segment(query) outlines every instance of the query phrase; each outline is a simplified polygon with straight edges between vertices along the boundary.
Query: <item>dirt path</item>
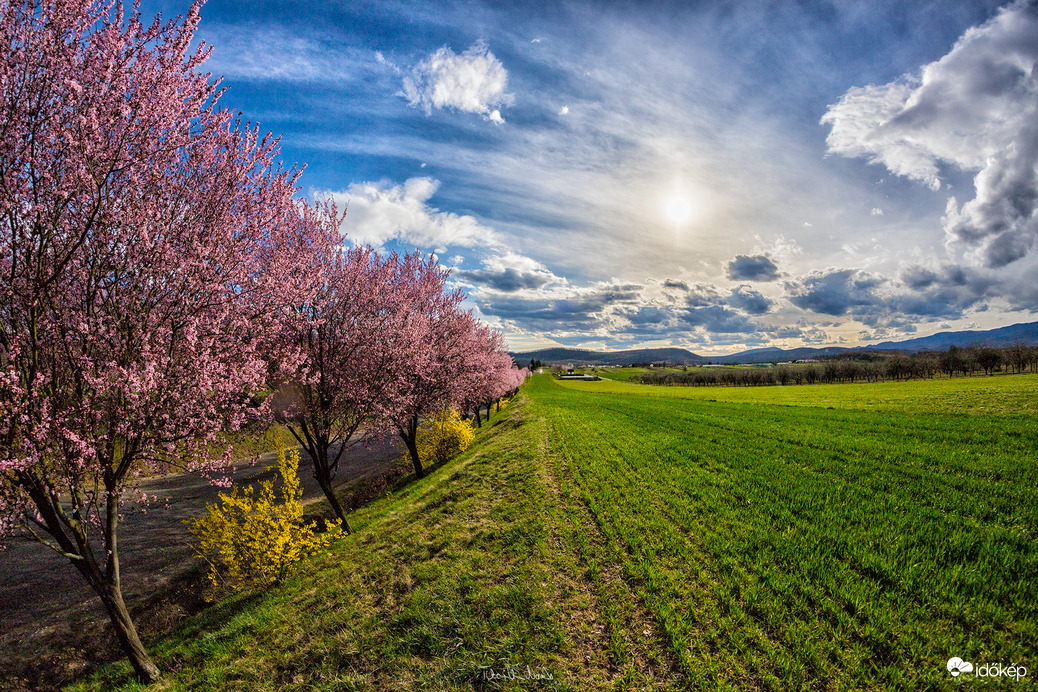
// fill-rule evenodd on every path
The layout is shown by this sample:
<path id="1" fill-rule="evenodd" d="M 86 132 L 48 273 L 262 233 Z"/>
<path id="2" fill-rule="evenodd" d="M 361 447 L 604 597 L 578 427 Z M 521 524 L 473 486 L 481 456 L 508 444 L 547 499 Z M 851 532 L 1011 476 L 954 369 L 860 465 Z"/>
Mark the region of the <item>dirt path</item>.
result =
<path id="1" fill-rule="evenodd" d="M 99 663 L 121 658 L 101 603 L 65 557 L 18 536 L 0 556 L 0 690 L 49 689 L 68 682 Z M 145 511 L 128 510 L 121 519 L 119 538 L 124 595 L 143 635 L 163 630 L 202 605 L 197 576 L 202 561 L 192 556 L 191 537 L 184 520 L 200 516 L 208 503 L 214 502 L 220 490 L 197 474 L 176 474 L 144 482 L 142 489 L 160 499 Z M 343 454 L 337 483 L 371 490 L 401 474 L 403 448 L 394 435 L 377 441 L 367 447 L 357 444 Z M 275 454 L 266 454 L 255 464 L 239 462 L 232 476 L 236 483 L 257 479 L 277 460 Z M 299 471 L 306 502 L 322 502 L 324 497 L 314 480 L 308 456 L 302 453 Z"/>

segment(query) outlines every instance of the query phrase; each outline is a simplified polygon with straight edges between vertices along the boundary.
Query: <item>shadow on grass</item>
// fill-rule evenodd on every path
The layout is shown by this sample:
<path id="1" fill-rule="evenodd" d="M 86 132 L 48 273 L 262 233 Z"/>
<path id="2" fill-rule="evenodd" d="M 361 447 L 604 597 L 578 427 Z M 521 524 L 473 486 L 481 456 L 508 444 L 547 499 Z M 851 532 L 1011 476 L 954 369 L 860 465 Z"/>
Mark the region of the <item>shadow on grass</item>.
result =
<path id="1" fill-rule="evenodd" d="M 493 422 L 487 421 L 475 431 L 477 435 L 501 425 L 506 425 L 508 429 L 514 429 L 522 426 L 526 419 L 521 415 L 505 415 L 508 411 L 507 409 L 496 414 L 497 418 Z M 388 488 L 388 492 L 394 494 L 406 489 L 420 479 L 413 471 L 400 477 Z M 455 462 L 460 454 L 448 459 L 423 467 L 424 473 L 423 479 L 427 478 L 442 468 Z M 407 466 L 413 469 L 413 465 L 407 455 L 403 457 L 407 462 Z"/>
<path id="2" fill-rule="evenodd" d="M 400 492 L 406 489 L 418 481 L 427 479 L 441 469 L 454 463 L 460 455 L 457 455 L 448 459 L 423 467 L 424 476 L 420 479 L 413 471 L 401 477 L 389 487 L 388 492 L 395 494 Z"/>
<path id="3" fill-rule="evenodd" d="M 216 603 L 208 603 L 202 597 L 200 609 L 185 616 L 161 633 L 146 637 L 145 644 L 152 658 L 164 677 L 179 670 L 182 665 L 190 660 L 206 657 L 212 646 L 224 639 L 236 636 L 232 623 L 235 617 L 255 606 L 267 596 L 269 588 L 224 597 Z M 106 689 L 132 687 L 137 681 L 132 669 L 126 658 L 93 672 Z M 204 593 L 208 581 L 203 570 L 198 570 L 197 594 Z M 179 652 L 174 656 L 171 651 Z"/>

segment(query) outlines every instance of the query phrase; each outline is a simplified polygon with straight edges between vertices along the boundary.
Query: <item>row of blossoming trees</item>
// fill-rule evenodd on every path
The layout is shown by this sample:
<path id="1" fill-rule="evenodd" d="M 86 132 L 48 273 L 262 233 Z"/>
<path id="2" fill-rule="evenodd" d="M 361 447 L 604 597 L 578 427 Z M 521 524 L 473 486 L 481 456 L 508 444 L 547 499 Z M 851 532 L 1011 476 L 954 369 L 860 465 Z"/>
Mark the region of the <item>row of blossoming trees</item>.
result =
<path id="1" fill-rule="evenodd" d="M 120 509 L 139 477 L 188 467 L 216 478 L 231 454 L 211 455 L 227 435 L 254 421 L 278 418 L 291 427 L 314 460 L 315 474 L 339 517 L 346 518 L 330 487 L 345 441 L 360 430 L 395 430 L 405 440 L 418 476 L 424 472 L 414 444 L 419 420 L 445 406 L 473 409 L 518 387 L 523 378 L 502 348 L 501 338 L 458 307 L 463 296 L 446 288 L 447 274 L 430 258 L 379 254 L 369 249 L 342 249 L 335 208 L 296 201 L 298 172 L 280 167 L 277 141 L 219 106 L 220 84 L 200 69 L 210 50 L 203 44 L 190 49 L 201 6 L 196 2 L 184 20 L 144 23 L 138 13 L 97 0 L 13 0 L 0 6 L 2 113 L 0 151 L 0 536 L 21 529 L 68 559 L 97 593 L 139 678 L 150 682 L 160 675 L 141 643 L 121 594 L 118 541 Z"/>
<path id="2" fill-rule="evenodd" d="M 403 439 L 418 478 L 425 474 L 416 444 L 420 419 L 450 407 L 479 416 L 478 409 L 516 390 L 526 378 L 527 370 L 518 370 L 504 348 L 501 336 L 458 307 L 464 294 L 446 290 L 447 273 L 432 259 L 415 254 L 383 256 L 367 247 L 341 250 L 328 246 L 320 263 L 320 280 L 308 301 L 290 309 L 292 317 L 280 332 L 283 342 L 270 350 L 273 354 L 298 353 L 302 361 L 282 360 L 290 368 L 276 377 L 280 385 L 270 403 L 270 411 L 286 424 L 313 460 L 315 477 L 347 531 L 352 530 L 331 486 L 347 443 L 359 431 L 394 430 Z M 317 214 L 318 226 L 336 227 L 334 209 L 326 208 Z"/>

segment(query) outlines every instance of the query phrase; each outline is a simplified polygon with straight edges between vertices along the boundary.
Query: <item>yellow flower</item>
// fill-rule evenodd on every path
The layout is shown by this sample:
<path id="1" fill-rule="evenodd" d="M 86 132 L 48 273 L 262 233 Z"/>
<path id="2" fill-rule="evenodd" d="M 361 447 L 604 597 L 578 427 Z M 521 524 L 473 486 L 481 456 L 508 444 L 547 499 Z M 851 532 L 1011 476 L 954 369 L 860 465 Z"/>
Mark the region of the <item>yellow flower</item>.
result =
<path id="1" fill-rule="evenodd" d="M 258 495 L 253 486 L 235 486 L 230 493 L 220 493 L 217 505 L 207 505 L 207 516 L 189 522 L 191 531 L 199 541 L 196 552 L 210 563 L 209 580 L 215 588 L 224 583 L 238 590 L 248 586 L 267 586 L 281 581 L 299 560 L 325 549 L 334 536 L 340 532 L 339 522 L 333 522 L 331 530 L 321 534 L 314 533 L 315 523 L 303 521 L 302 491 L 298 475 L 299 451 L 295 448 L 287 454 L 282 442 L 278 439 L 278 462 L 275 477 L 258 483 Z M 275 489 L 275 481 L 280 479 L 279 488 Z"/>

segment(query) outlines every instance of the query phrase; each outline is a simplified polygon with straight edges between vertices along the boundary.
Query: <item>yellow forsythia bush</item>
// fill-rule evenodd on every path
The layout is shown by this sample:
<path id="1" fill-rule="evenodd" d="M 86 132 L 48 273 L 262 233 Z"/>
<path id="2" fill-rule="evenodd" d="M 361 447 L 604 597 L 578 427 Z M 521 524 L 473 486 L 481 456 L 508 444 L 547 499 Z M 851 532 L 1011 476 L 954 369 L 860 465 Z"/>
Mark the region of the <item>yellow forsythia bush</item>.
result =
<path id="1" fill-rule="evenodd" d="M 425 418 L 419 431 L 417 445 L 420 459 L 429 464 L 439 463 L 447 460 L 468 448 L 474 440 L 475 432 L 471 423 L 462 419 L 457 410 L 449 409 Z"/>
<path id="2" fill-rule="evenodd" d="M 191 531 L 199 541 L 197 553 L 210 563 L 209 578 L 214 588 L 223 583 L 237 589 L 247 586 L 267 586 L 281 581 L 299 560 L 324 548 L 339 531 L 338 525 L 334 523 L 326 533 L 316 535 L 314 522 L 303 523 L 302 491 L 298 475 L 299 452 L 295 448 L 286 455 L 284 446 L 279 440 L 276 478 L 259 482 L 257 493 L 253 486 L 235 486 L 230 493 L 220 493 L 218 505 L 207 504 L 207 515 L 189 522 Z M 279 480 L 279 488 L 275 489 L 275 480 Z"/>

